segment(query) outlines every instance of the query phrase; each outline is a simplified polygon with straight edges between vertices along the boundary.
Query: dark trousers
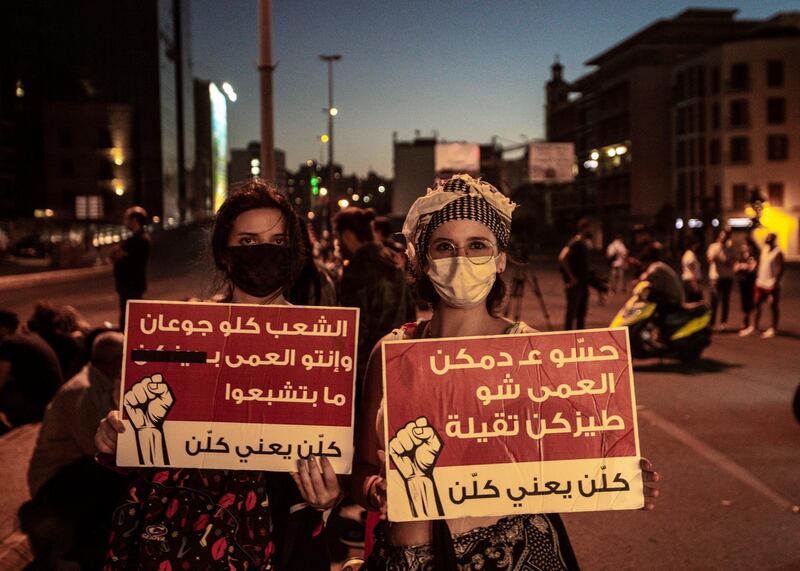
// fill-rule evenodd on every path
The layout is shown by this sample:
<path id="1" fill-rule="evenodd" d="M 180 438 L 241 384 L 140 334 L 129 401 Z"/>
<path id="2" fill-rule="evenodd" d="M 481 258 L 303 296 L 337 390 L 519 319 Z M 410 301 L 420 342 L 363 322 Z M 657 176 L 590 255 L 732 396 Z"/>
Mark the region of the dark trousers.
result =
<path id="1" fill-rule="evenodd" d="M 125 331 L 126 308 L 128 300 L 135 300 L 142 299 L 144 295 L 144 292 L 118 292 L 119 296 L 119 305 L 120 309 L 119 320 L 119 326 L 121 331 Z"/>
<path id="2" fill-rule="evenodd" d="M 579 329 L 584 329 L 588 306 L 589 296 L 589 288 L 587 284 L 583 283 L 579 283 L 565 288 L 567 303 L 564 330 Z"/>
<path id="3" fill-rule="evenodd" d="M 733 278 L 720 278 L 712 282 L 711 295 L 711 304 L 712 314 L 711 321 L 712 325 L 716 323 L 717 311 L 719 305 L 721 304 L 721 318 L 720 322 L 724 324 L 728 321 L 730 298 L 733 282 Z"/>

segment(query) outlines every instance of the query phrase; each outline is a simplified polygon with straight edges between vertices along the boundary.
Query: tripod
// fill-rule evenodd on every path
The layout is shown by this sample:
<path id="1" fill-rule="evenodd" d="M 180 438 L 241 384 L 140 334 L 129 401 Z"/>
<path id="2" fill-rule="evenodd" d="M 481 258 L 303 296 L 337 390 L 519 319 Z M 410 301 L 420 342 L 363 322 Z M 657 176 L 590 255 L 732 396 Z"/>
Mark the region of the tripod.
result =
<path id="1" fill-rule="evenodd" d="M 527 263 L 515 265 L 512 277 L 510 300 L 505 309 L 504 316 L 508 317 L 513 311 L 513 321 L 519 321 L 525 292 L 525 286 L 528 285 L 535 296 L 538 298 L 548 331 L 552 331 L 553 327 L 550 318 L 543 296 L 540 289 L 538 280 L 534 272 L 527 269 Z"/>

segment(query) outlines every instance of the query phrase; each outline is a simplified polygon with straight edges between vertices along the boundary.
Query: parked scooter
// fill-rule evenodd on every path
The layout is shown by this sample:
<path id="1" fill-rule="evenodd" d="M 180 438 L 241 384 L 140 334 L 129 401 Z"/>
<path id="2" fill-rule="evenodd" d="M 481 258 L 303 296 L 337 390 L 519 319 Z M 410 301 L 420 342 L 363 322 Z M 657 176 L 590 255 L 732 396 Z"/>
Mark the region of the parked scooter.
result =
<path id="1" fill-rule="evenodd" d="M 710 343 L 711 337 L 711 311 L 705 303 L 684 304 L 684 306 L 668 308 L 653 299 L 651 284 L 646 280 L 642 280 L 634 287 L 632 295 L 618 312 L 611 323 L 611 327 L 628 326 L 632 354 L 633 358 L 650 358 L 655 357 L 676 358 L 683 362 L 695 361 Z"/>

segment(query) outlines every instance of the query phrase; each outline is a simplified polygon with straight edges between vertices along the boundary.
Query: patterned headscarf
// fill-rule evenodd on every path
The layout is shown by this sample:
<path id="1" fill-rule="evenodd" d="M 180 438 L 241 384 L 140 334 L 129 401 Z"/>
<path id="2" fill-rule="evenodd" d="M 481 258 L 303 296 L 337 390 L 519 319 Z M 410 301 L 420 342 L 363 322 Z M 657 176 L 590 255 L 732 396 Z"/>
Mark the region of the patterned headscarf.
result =
<path id="1" fill-rule="evenodd" d="M 473 220 L 481 223 L 491 230 L 496 237 L 500 248 L 505 249 L 509 241 L 512 212 L 517 207 L 514 203 L 489 183 L 465 174 L 460 174 L 438 183 L 427 191 L 426 195 L 417 199 L 409 211 L 403 227 L 403 232 L 407 242 L 407 252 L 410 259 L 414 260 L 417 255 L 424 255 L 427 250 L 429 240 L 434 230 L 443 223 L 453 220 Z"/>

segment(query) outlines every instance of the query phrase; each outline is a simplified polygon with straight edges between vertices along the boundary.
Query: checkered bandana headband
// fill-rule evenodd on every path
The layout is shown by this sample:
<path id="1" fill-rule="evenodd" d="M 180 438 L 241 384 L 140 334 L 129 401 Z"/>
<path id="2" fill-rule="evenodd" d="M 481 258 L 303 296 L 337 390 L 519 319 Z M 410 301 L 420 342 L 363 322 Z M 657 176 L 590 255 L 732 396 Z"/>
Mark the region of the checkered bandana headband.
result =
<path id="1" fill-rule="evenodd" d="M 496 237 L 500 249 L 506 249 L 509 238 L 509 231 L 507 227 L 502 221 L 497 213 L 481 196 L 466 195 L 449 203 L 440 210 L 434 213 L 427 225 L 420 235 L 417 244 L 417 251 L 424 256 L 426 252 L 430 238 L 435 229 L 440 225 L 453 220 L 471 220 L 479 222 L 489 228 Z M 469 190 L 468 185 L 460 180 L 452 180 L 447 183 L 446 187 L 450 185 L 463 185 L 463 188 L 456 189 L 444 188 L 448 191 L 465 192 Z"/>

